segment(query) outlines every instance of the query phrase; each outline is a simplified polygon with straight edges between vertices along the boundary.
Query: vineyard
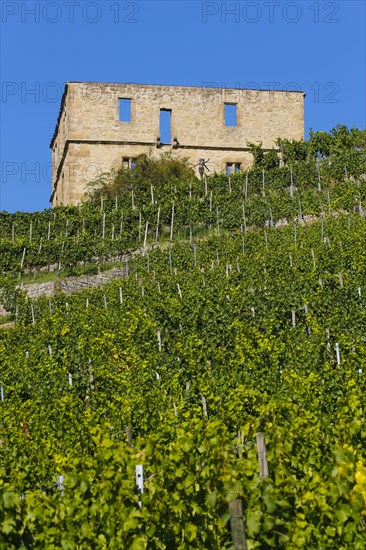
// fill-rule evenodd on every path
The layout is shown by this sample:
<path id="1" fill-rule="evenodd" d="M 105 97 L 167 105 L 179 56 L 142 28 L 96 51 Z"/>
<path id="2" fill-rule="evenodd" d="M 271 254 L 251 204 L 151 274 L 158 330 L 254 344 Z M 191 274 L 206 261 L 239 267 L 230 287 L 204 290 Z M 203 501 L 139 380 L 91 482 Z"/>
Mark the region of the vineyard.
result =
<path id="1" fill-rule="evenodd" d="M 112 196 L 96 195 L 79 206 L 57 208 L 37 213 L 0 213 L 0 277 L 3 304 L 10 313 L 15 327 L 0 332 L 0 548 L 59 549 L 265 549 L 364 550 L 366 543 L 366 220 L 365 137 L 339 131 L 329 152 L 323 148 L 331 142 L 328 134 L 315 133 L 308 142 L 317 155 L 315 159 L 297 143 L 283 143 L 283 165 L 272 164 L 273 156 L 254 149 L 255 164 L 248 172 L 163 183 L 149 181 L 144 187 L 134 186 Z M 116 264 L 124 267 L 124 276 L 103 286 L 67 296 L 60 293 L 51 298 L 27 299 L 19 285 L 30 277 L 92 273 Z"/>

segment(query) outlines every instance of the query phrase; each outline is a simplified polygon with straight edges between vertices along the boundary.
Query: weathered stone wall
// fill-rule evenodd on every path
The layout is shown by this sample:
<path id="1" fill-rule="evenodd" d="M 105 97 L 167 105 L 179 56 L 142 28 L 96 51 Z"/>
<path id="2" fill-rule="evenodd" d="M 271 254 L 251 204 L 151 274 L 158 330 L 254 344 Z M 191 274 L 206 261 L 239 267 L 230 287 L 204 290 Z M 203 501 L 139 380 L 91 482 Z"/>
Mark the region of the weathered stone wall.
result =
<path id="1" fill-rule="evenodd" d="M 52 297 L 58 292 L 62 292 L 68 295 L 74 292 L 79 292 L 88 288 L 101 287 L 113 279 L 123 277 L 125 276 L 125 268 L 116 268 L 103 273 L 84 277 L 80 276 L 70 277 L 62 280 L 52 281 L 41 283 L 32 283 L 19 286 L 27 295 L 31 300 L 41 296 Z"/>
<path id="2" fill-rule="evenodd" d="M 36 299 L 42 296 L 50 298 L 54 296 L 57 292 L 62 292 L 69 295 L 75 292 L 80 292 L 88 288 L 102 287 L 107 283 L 114 279 L 124 277 L 126 273 L 125 268 L 115 268 L 99 274 L 88 276 L 79 276 L 71 277 L 61 280 L 42 282 L 44 283 L 32 283 L 19 285 L 17 288 L 19 288 L 25 292 L 29 299 Z M 0 317 L 9 314 L 0 303 Z"/>
<path id="3" fill-rule="evenodd" d="M 224 171 L 227 162 L 240 162 L 244 169 L 251 161 L 252 157 L 248 151 L 247 142 L 262 142 L 264 148 L 274 147 L 274 141 L 278 136 L 293 139 L 301 139 L 304 135 L 304 96 L 303 92 L 265 91 L 126 84 L 80 83 L 67 83 L 55 133 L 51 145 L 53 152 L 53 205 L 76 203 L 84 195 L 86 183 L 101 173 L 121 166 L 122 157 L 134 157 L 150 149 L 156 155 L 171 149 L 171 144 L 156 147 L 160 131 L 159 125 L 160 109 L 171 109 L 171 138 L 178 140 L 178 147 L 173 150 L 178 154 L 189 158 L 192 164 L 196 164 L 200 158 L 210 158 L 209 167 L 211 171 Z M 132 117 L 130 122 L 119 122 L 119 98 L 132 99 Z M 226 126 L 224 118 L 224 103 L 234 103 L 237 107 L 237 126 Z"/>
<path id="4" fill-rule="evenodd" d="M 62 200 L 58 203 L 69 204 L 76 204 L 85 193 L 88 183 L 103 172 L 109 172 L 112 168 L 117 169 L 121 168 L 122 157 L 135 157 L 150 150 L 154 156 L 171 148 L 166 146 L 159 149 L 138 145 L 129 145 L 123 146 L 123 152 L 120 146 L 97 144 L 70 144 L 68 160 L 64 165 L 63 175 L 67 185 L 61 186 L 62 194 Z M 226 162 L 240 162 L 244 169 L 252 163 L 252 155 L 248 152 L 226 152 L 201 149 L 190 150 L 186 149 L 178 149 L 175 154 L 188 158 L 191 164 L 196 164 L 199 158 L 210 159 L 208 166 L 210 173 L 222 171 Z"/>

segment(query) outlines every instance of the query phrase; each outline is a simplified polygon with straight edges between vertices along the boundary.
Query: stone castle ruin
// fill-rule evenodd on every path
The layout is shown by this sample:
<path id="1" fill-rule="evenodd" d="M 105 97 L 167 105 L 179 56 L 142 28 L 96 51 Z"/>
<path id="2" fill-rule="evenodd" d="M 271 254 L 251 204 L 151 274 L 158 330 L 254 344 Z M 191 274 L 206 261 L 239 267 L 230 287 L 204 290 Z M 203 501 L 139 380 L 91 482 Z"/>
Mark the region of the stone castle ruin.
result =
<path id="1" fill-rule="evenodd" d="M 178 86 L 171 86 L 113 83 L 69 82 L 65 87 L 55 131 L 51 142 L 53 174 L 51 202 L 53 206 L 74 204 L 79 203 L 86 191 L 86 184 L 104 172 L 125 167 L 133 167 L 135 158 L 140 154 L 149 152 L 154 155 L 169 151 L 188 158 L 198 175 L 206 171 L 231 173 L 245 169 L 253 160 L 246 142 L 262 142 L 264 150 L 272 148 L 277 137 L 299 140 L 304 137 L 304 93 L 297 91 L 280 91 Z"/>

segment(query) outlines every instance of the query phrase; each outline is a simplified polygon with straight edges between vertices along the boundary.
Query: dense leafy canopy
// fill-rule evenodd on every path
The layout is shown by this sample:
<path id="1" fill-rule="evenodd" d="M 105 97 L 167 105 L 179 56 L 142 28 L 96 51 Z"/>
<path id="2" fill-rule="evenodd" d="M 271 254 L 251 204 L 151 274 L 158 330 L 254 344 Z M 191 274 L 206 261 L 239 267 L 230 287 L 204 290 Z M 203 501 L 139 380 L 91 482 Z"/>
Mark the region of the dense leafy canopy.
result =
<path id="1" fill-rule="evenodd" d="M 289 166 L 275 167 L 263 174 L 261 167 L 230 178 L 216 174 L 203 182 L 194 180 L 154 186 L 154 202 L 149 188 L 135 192 L 133 210 L 130 195 L 102 201 L 35 214 L 1 214 L 2 270 L 8 285 L 8 303 L 16 314 L 17 325 L 11 330 L 0 330 L 0 381 L 4 399 L 0 404 L 0 548 L 198 549 L 232 548 L 228 501 L 242 498 L 248 548 L 364 550 L 366 533 L 366 423 L 365 419 L 366 307 L 366 254 L 365 186 L 360 159 L 337 179 L 336 162 L 320 164 L 320 189 L 316 161 L 299 160 L 290 165 L 294 187 L 291 197 Z M 147 242 L 156 245 L 129 259 L 127 276 L 100 289 L 30 301 L 13 289 L 16 278 L 28 269 L 59 263 L 62 245 L 62 262 L 75 270 L 79 262 L 102 262 L 142 247 L 146 222 L 153 227 Z M 265 479 L 259 475 L 255 433 L 265 433 L 270 476 Z M 139 495 L 135 481 L 135 464 L 145 465 L 145 493 Z M 169 241 L 173 201 L 175 238 Z M 160 234 L 156 243 L 156 215 L 160 205 Z M 287 219 L 288 226 L 275 228 L 276 221 Z M 312 222 L 304 224 L 305 215 L 314 215 Z M 59 475 L 64 476 L 62 488 L 56 484 Z M 28 249 L 20 269 L 23 248 Z"/>

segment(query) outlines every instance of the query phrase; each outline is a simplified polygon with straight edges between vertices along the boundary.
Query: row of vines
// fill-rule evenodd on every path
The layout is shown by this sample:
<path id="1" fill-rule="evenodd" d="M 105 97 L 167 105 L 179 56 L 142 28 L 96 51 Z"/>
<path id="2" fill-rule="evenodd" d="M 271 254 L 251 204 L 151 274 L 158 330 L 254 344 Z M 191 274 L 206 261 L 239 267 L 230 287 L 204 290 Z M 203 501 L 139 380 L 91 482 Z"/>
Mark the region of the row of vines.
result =
<path id="1" fill-rule="evenodd" d="M 112 200 L 101 198 L 100 202 L 87 201 L 77 206 L 63 207 L 38 213 L 0 213 L 0 274 L 21 276 L 28 272 L 51 266 L 55 269 L 68 269 L 70 274 L 79 272 L 84 264 L 95 265 L 117 259 L 142 247 L 164 241 L 190 240 L 221 231 L 245 231 L 250 228 L 274 227 L 279 224 L 292 223 L 296 219 L 301 221 L 304 215 L 319 217 L 332 213 L 358 212 L 363 216 L 366 199 L 366 181 L 359 173 L 363 166 L 349 167 L 338 180 L 328 170 L 334 170 L 335 163 L 308 161 L 267 171 L 257 168 L 242 174 L 235 174 L 229 177 L 217 174 L 207 177 L 204 181 L 194 180 L 172 184 L 154 185 L 136 189 L 126 189 L 125 193 Z"/>
<path id="2" fill-rule="evenodd" d="M 32 215 L 1 215 L 2 246 L 8 253 L 1 269 L 16 272 L 24 245 L 30 255 L 44 238 L 38 265 L 59 260 L 56 252 L 45 253 L 49 220 L 57 243 L 75 240 L 75 251 L 81 246 L 82 217 L 88 238 L 109 247 L 118 240 L 106 236 L 124 211 L 132 248 L 139 242 L 138 225 L 141 211 L 144 230 L 160 202 L 162 223 L 170 225 L 173 196 L 176 228 L 204 221 L 214 229 L 203 240 L 194 236 L 130 259 L 127 276 L 100 289 L 30 301 L 19 293 L 14 300 L 15 329 L 0 332 L 0 548 L 216 549 L 233 548 L 228 501 L 242 499 L 247 548 L 363 550 L 366 537 L 366 425 L 365 421 L 366 359 L 366 223 L 362 209 L 351 210 L 365 200 L 365 182 L 359 181 L 298 187 L 292 199 L 288 190 L 277 196 L 275 190 L 261 187 L 245 197 L 245 174 L 230 178 L 215 176 L 192 187 L 191 199 L 187 183 L 179 201 L 177 192 L 153 204 L 135 194 L 135 212 L 130 206 L 107 202 Z M 326 214 L 313 224 L 263 229 L 264 220 L 299 217 L 299 201 L 303 212 Z M 264 432 L 270 473 L 265 479 L 259 476 L 255 436 Z M 141 463 L 145 469 L 144 493 L 137 492 L 134 468 Z M 264 212 L 256 231 L 244 231 L 257 223 L 251 212 Z M 29 244 L 29 220 L 34 234 Z M 102 253 L 113 255 L 115 251 L 107 247 Z M 129 250 L 124 242 L 118 253 Z M 56 482 L 63 475 L 62 489 Z"/>

